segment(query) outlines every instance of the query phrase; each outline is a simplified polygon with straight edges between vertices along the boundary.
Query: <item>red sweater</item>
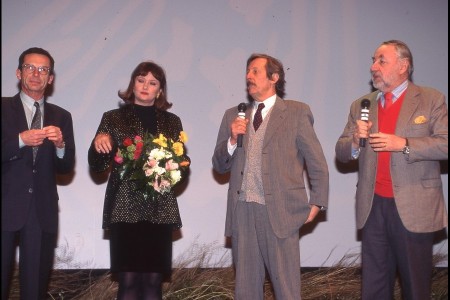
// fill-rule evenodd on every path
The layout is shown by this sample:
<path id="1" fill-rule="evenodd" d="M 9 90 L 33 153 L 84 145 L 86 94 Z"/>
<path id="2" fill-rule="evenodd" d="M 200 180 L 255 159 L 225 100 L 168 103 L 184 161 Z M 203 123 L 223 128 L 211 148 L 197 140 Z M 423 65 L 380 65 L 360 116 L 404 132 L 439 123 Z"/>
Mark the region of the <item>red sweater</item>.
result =
<path id="1" fill-rule="evenodd" d="M 383 197 L 394 198 L 391 175 L 390 170 L 390 164 L 391 152 L 378 152 L 377 170 L 376 179 L 375 189 L 375 193 Z M 395 132 L 396 124 L 405 93 L 403 93 L 392 105 L 389 109 L 385 110 L 382 106 L 379 100 L 378 107 L 378 118 L 379 132 L 390 134 L 394 134 Z"/>

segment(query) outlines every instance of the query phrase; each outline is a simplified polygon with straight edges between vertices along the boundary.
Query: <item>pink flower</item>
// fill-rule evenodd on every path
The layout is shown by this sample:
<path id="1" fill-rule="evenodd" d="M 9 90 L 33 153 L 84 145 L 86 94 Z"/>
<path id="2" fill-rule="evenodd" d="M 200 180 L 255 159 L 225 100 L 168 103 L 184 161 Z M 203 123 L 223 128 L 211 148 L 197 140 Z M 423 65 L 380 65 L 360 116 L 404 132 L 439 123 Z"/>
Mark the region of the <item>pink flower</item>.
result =
<path id="1" fill-rule="evenodd" d="M 152 168 L 156 166 L 158 162 L 154 159 L 149 159 L 151 160 L 148 160 L 147 164 Z"/>
<path id="2" fill-rule="evenodd" d="M 148 169 L 144 169 L 144 173 L 146 177 L 150 177 L 153 173 L 154 171 L 155 170 L 150 168 Z"/>
<path id="3" fill-rule="evenodd" d="M 178 163 L 176 163 L 171 159 L 172 160 L 167 161 L 165 165 L 165 169 L 169 171 L 173 170 L 177 170 L 178 168 Z"/>
<path id="4" fill-rule="evenodd" d="M 158 177 L 160 176 L 155 176 L 155 179 L 153 183 L 153 187 L 155 191 L 160 192 L 160 188 L 158 182 Z"/>
<path id="5" fill-rule="evenodd" d="M 119 164 L 122 164 L 123 162 L 123 157 L 116 155 L 114 158 L 115 162 Z"/>
<path id="6" fill-rule="evenodd" d="M 115 162 L 119 164 L 122 164 L 124 160 L 123 159 L 122 152 L 121 154 L 120 148 L 119 151 L 118 149 L 114 158 Z"/>

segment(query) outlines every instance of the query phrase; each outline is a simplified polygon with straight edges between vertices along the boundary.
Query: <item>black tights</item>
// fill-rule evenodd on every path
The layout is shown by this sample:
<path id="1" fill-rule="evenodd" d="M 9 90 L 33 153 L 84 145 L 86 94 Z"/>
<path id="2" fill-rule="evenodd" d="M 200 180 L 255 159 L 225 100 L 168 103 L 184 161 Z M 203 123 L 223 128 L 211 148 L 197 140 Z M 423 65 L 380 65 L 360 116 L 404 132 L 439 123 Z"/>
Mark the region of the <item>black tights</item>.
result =
<path id="1" fill-rule="evenodd" d="M 147 273 L 125 272 L 118 273 L 119 287 L 118 291 L 117 300 L 162 300 L 162 283 L 163 275 L 160 273 Z"/>

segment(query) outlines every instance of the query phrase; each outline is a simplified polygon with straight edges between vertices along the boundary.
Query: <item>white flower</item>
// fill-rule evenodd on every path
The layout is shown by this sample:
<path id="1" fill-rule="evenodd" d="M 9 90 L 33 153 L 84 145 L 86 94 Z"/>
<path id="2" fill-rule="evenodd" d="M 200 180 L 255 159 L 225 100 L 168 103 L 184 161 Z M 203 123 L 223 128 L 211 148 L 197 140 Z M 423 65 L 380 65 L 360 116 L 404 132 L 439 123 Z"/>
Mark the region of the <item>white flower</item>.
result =
<path id="1" fill-rule="evenodd" d="M 173 170 L 171 171 L 170 172 L 170 177 L 172 184 L 174 184 L 181 180 L 181 174 L 180 170 Z"/>
<path id="2" fill-rule="evenodd" d="M 162 148 L 156 148 L 152 150 L 151 151 L 149 154 L 149 159 L 156 159 L 154 160 L 158 161 L 166 157 L 166 151 Z"/>
<path id="3" fill-rule="evenodd" d="M 154 168 L 154 172 L 159 175 L 163 175 L 166 171 L 166 169 L 162 167 L 160 167 L 158 166 Z"/>
<path id="4" fill-rule="evenodd" d="M 168 159 L 172 158 L 173 156 L 174 155 L 170 152 L 166 150 L 164 150 L 165 152 L 165 158 Z"/>

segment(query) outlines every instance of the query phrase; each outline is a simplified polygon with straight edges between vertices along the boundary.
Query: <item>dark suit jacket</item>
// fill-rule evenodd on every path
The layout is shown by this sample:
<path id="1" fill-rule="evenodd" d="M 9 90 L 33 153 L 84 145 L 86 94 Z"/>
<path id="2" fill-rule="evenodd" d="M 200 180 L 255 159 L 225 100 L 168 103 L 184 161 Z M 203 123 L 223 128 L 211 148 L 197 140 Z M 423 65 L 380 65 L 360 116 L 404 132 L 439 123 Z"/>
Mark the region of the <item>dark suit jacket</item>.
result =
<path id="1" fill-rule="evenodd" d="M 448 160 L 448 114 L 444 95 L 436 90 L 431 88 L 417 86 L 410 82 L 407 89 L 396 125 L 395 134 L 403 137 L 407 137 L 410 145 L 410 154 L 406 155 L 401 152 L 391 152 L 391 162 L 390 167 L 395 201 L 401 219 L 407 230 L 414 232 L 431 232 L 439 230 L 448 225 L 448 219 L 444 199 L 439 160 Z M 376 175 L 377 155 L 367 144 L 361 151 L 359 158 L 359 168 L 356 198 L 356 223 L 359 230 L 363 227 L 369 215 L 372 205 Z M 370 132 L 378 132 L 378 110 L 377 95 L 379 91 L 364 96 L 352 103 L 347 125 L 346 126 L 336 145 L 336 156 L 338 160 L 345 162 L 351 160 L 351 144 L 356 121 L 360 118 L 361 103 L 362 99 L 367 98 L 371 101 L 369 119 L 374 124 Z"/>
<path id="2" fill-rule="evenodd" d="M 313 128 L 313 117 L 308 105 L 300 102 L 289 100 L 282 100 L 278 96 L 271 113 L 264 138 L 262 153 L 262 175 L 265 200 L 271 225 L 277 236 L 283 238 L 299 230 L 306 220 L 310 211 L 310 204 L 327 207 L 328 203 L 329 177 L 327 163 L 322 148 Z M 246 157 L 246 150 L 248 143 L 248 135 L 244 135 L 243 146 L 236 149 L 231 157 L 228 152 L 227 147 L 228 138 L 232 135 L 230 127 L 238 112 L 237 107 L 233 107 L 225 112 L 220 128 L 212 161 L 214 169 L 220 173 L 230 172 L 225 235 L 230 237 L 235 210 L 242 184 Z M 308 171 L 310 188 L 310 201 L 308 197 L 303 173 L 307 166 Z M 246 118 L 251 120 L 251 109 L 247 109 Z"/>
<path id="3" fill-rule="evenodd" d="M 62 131 L 65 143 L 65 156 L 61 159 L 57 157 L 54 144 L 47 138 L 39 148 L 34 166 L 33 167 L 32 147 L 26 146 L 19 148 L 19 133 L 28 130 L 28 126 L 23 106 L 19 94 L 12 97 L 2 98 L 2 118 L 1 122 L 2 126 L 2 180 L 2 230 L 13 231 L 20 229 L 26 220 L 31 206 L 33 194 L 35 198 L 37 215 L 43 231 L 53 233 L 57 232 L 58 224 L 58 197 L 56 179 L 56 174 L 64 174 L 72 171 L 75 163 L 75 148 L 72 118 L 69 112 L 53 104 L 45 103 L 43 126 L 53 125 L 59 127 Z"/>

